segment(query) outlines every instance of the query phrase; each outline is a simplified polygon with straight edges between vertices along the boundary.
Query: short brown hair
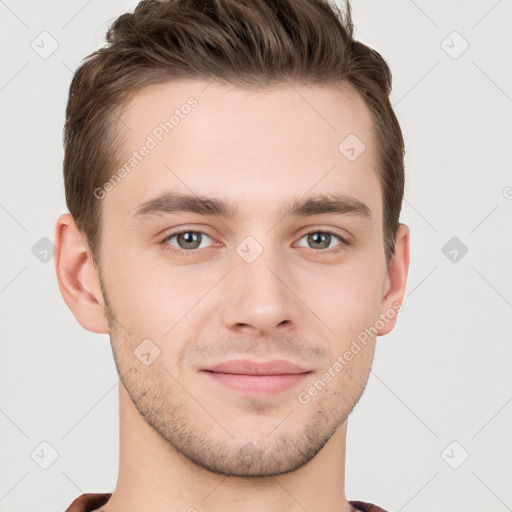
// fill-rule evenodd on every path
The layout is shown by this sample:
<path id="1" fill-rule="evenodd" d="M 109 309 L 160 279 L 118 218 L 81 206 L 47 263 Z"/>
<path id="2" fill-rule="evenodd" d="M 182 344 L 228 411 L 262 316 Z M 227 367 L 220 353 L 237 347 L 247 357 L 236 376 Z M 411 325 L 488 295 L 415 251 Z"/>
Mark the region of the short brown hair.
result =
<path id="1" fill-rule="evenodd" d="M 63 170 L 67 206 L 79 229 L 85 236 L 94 258 L 99 255 L 101 232 L 101 202 L 94 193 L 123 161 L 119 114 L 132 95 L 147 86 L 185 79 L 214 81 L 239 87 L 262 88 L 284 82 L 322 86 L 348 83 L 360 94 L 371 113 L 378 145 L 378 172 L 382 188 L 384 245 L 387 264 L 392 258 L 404 191 L 404 144 L 400 126 L 390 103 L 391 73 L 388 65 L 378 52 L 354 39 L 350 4 L 348 0 L 344 15 L 337 6 L 326 0 L 142 0 L 132 13 L 124 13 L 108 28 L 106 46 L 87 56 L 76 71 L 70 84 L 64 131 L 64 157 Z"/>

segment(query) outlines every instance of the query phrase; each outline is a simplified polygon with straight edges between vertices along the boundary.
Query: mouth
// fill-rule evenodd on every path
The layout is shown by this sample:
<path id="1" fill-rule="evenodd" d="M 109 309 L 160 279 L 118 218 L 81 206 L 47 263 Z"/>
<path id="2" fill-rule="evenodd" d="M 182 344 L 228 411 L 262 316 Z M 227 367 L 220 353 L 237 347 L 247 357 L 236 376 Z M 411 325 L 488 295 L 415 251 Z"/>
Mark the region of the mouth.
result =
<path id="1" fill-rule="evenodd" d="M 248 360 L 236 360 L 226 362 L 201 370 L 211 381 L 233 391 L 248 395 L 275 395 L 295 387 L 313 372 L 286 360 L 276 360 L 260 363 Z"/>

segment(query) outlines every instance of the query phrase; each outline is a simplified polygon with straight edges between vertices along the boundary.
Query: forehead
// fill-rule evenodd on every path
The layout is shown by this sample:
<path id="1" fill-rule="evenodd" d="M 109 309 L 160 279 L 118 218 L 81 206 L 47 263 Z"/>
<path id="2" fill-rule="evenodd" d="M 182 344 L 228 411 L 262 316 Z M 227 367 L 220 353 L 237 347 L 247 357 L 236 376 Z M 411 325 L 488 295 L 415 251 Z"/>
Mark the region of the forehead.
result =
<path id="1" fill-rule="evenodd" d="M 282 201 L 306 195 L 338 192 L 356 197 L 375 208 L 377 219 L 381 205 L 375 141 L 370 113 L 360 96 L 349 87 L 326 87 L 286 84 L 266 89 L 250 90 L 199 81 L 181 81 L 149 87 L 137 93 L 125 107 L 119 129 L 123 131 L 125 156 L 123 177 L 112 187 L 103 204 L 105 210 L 121 212 L 124 217 L 133 215 L 139 205 L 167 190 L 225 198 L 231 202 L 238 202 L 242 209 L 252 207 L 267 211 L 282 209 Z M 120 173 L 114 168 L 112 175 Z"/>

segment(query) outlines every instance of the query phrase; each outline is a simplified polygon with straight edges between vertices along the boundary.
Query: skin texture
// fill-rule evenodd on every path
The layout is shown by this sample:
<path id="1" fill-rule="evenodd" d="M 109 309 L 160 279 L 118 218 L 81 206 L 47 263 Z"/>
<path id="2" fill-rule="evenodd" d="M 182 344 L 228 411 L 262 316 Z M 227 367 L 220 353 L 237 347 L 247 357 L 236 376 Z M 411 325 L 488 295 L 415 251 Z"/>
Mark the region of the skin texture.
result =
<path id="1" fill-rule="evenodd" d="M 344 491 L 347 418 L 363 392 L 371 367 L 377 337 L 371 335 L 358 353 L 306 405 L 298 400 L 298 394 L 312 386 L 360 334 L 403 300 L 409 262 L 409 229 L 401 223 L 396 239 L 395 257 L 387 268 L 384 255 L 381 187 L 375 170 L 378 164 L 370 114 L 362 99 L 347 86 L 322 88 L 298 85 L 253 91 L 186 80 L 145 89 L 132 98 L 121 119 L 127 157 L 141 146 L 157 125 L 193 96 L 198 104 L 102 200 L 103 231 L 97 271 L 84 238 L 68 213 L 59 217 L 56 227 L 56 270 L 62 295 L 81 326 L 93 332 L 109 333 L 119 377 L 120 427 L 120 455 L 118 483 L 111 499 L 102 509 L 110 512 L 187 510 L 216 511 L 350 511 Z M 200 370 L 222 361 L 246 358 L 256 361 L 287 359 L 311 371 L 299 385 L 275 395 L 249 396 L 223 387 Z M 236 205 L 240 215 L 236 220 L 195 213 L 170 213 L 138 219 L 133 217 L 138 207 L 166 190 L 224 199 Z M 319 214 L 307 217 L 283 217 L 279 212 L 290 199 L 340 192 L 366 203 L 372 216 Z M 348 134 L 356 134 L 367 149 L 352 162 L 337 149 Z M 161 241 L 181 227 L 204 233 L 200 247 L 191 250 L 182 237 Z M 323 246 L 306 235 L 330 230 L 352 241 L 348 246 L 334 236 Z M 249 264 L 237 251 L 241 244 L 253 253 L 259 245 L 262 253 Z M 378 328 L 378 337 L 387 334 L 396 324 L 396 315 Z M 145 366 L 135 354 L 145 339 L 144 351 L 151 363 Z M 248 235 L 258 243 L 248 246 L 242 244 Z M 175 255 L 168 247 L 187 252 Z"/>

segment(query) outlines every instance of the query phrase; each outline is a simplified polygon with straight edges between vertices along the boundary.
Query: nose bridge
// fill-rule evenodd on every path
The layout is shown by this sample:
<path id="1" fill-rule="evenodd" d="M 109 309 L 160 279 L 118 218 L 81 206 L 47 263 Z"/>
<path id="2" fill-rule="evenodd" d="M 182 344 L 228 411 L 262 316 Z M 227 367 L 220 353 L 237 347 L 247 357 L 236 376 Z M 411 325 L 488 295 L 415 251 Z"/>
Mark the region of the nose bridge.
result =
<path id="1" fill-rule="evenodd" d="M 230 274 L 230 289 L 228 298 L 223 311 L 223 321 L 228 328 L 235 329 L 252 329 L 267 333 L 277 328 L 290 327 L 297 324 L 299 311 L 296 297 L 288 287 L 292 288 L 289 282 L 291 277 L 284 256 L 278 247 L 274 246 L 271 235 L 267 234 L 259 236 L 259 240 L 251 236 L 245 238 L 236 248 L 236 252 L 233 256 L 234 269 Z"/>

